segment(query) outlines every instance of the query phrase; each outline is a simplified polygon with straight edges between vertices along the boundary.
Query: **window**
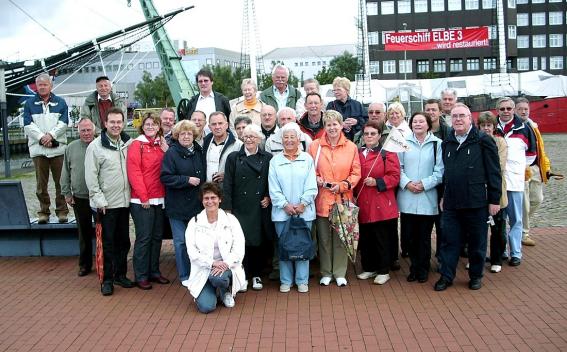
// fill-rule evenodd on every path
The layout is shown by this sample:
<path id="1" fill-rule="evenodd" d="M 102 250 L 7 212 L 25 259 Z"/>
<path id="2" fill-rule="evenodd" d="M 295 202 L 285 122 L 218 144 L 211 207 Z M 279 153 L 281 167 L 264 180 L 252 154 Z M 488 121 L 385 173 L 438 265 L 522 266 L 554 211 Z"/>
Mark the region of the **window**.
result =
<path id="1" fill-rule="evenodd" d="M 448 0 L 448 10 L 451 11 L 458 11 L 462 10 L 462 4 L 461 0 Z"/>
<path id="2" fill-rule="evenodd" d="M 474 10 L 479 9 L 479 0 L 465 0 L 465 9 L 468 10 Z"/>
<path id="3" fill-rule="evenodd" d="M 563 13 L 561 12 L 549 12 L 549 25 L 559 25 L 563 24 Z"/>
<path id="4" fill-rule="evenodd" d="M 529 48 L 529 36 L 527 35 L 518 35 L 517 38 L 517 47 L 518 49 L 522 49 Z"/>
<path id="5" fill-rule="evenodd" d="M 368 2 L 367 5 L 367 15 L 369 16 L 373 16 L 378 15 L 378 3 L 376 2 Z"/>
<path id="6" fill-rule="evenodd" d="M 445 11 L 444 2 L 444 0 L 431 0 L 431 11 L 434 12 L 440 12 Z"/>
<path id="7" fill-rule="evenodd" d="M 321 66 L 321 61 L 317 61 L 317 66 Z"/>
<path id="8" fill-rule="evenodd" d="M 119 69 L 119 65 L 113 65 L 113 71 L 118 71 Z"/>
<path id="9" fill-rule="evenodd" d="M 482 0 L 482 5 L 483 9 L 491 9 L 496 8 L 496 0 Z"/>
<path id="10" fill-rule="evenodd" d="M 295 67 L 298 67 L 298 62 L 295 62 Z"/>
<path id="11" fill-rule="evenodd" d="M 387 60 L 383 61 L 383 73 L 386 74 L 395 74 L 396 72 L 396 64 L 395 60 Z"/>
<path id="12" fill-rule="evenodd" d="M 508 8 L 516 8 L 516 0 L 508 0 Z"/>
<path id="13" fill-rule="evenodd" d="M 539 3 L 545 3 L 545 0 L 532 0 L 532 4 Z"/>
<path id="14" fill-rule="evenodd" d="M 488 26 L 488 35 L 489 39 L 497 39 L 498 35 L 497 29 L 496 25 L 490 25 L 492 26 Z"/>
<path id="15" fill-rule="evenodd" d="M 517 6 L 519 4 L 528 4 L 528 0 L 516 0 L 516 2 Z"/>
<path id="16" fill-rule="evenodd" d="M 381 4 L 381 14 L 383 15 L 394 14 L 394 1 L 382 1 Z"/>
<path id="17" fill-rule="evenodd" d="M 532 47 L 535 48 L 545 48 L 546 46 L 546 35 L 544 34 L 542 35 L 533 35 L 532 38 Z"/>
<path id="18" fill-rule="evenodd" d="M 412 60 L 399 60 L 399 73 L 412 73 Z"/>
<path id="19" fill-rule="evenodd" d="M 368 44 L 371 45 L 378 45 L 379 43 L 378 37 L 379 33 L 377 32 L 368 32 Z"/>
<path id="20" fill-rule="evenodd" d="M 517 35 L 516 26 L 514 25 L 508 25 L 508 38 L 511 39 L 516 39 Z"/>
<path id="21" fill-rule="evenodd" d="M 564 0 L 548 0 L 549 4 L 550 3 L 562 2 Z"/>
<path id="22" fill-rule="evenodd" d="M 395 33 L 395 31 L 382 31 L 382 44 L 385 44 L 385 34 L 388 33 Z"/>
<path id="23" fill-rule="evenodd" d="M 426 73 L 430 71 L 430 69 L 429 60 L 417 60 L 417 72 L 420 73 Z"/>
<path id="24" fill-rule="evenodd" d="M 484 58 L 483 62 L 484 70 L 492 70 L 496 69 L 496 58 Z"/>
<path id="25" fill-rule="evenodd" d="M 153 68 L 155 69 L 159 69 L 159 62 L 153 62 Z"/>
<path id="26" fill-rule="evenodd" d="M 369 68 L 370 74 L 379 74 L 380 72 L 380 65 L 378 61 L 370 61 L 369 64 Z"/>
<path id="27" fill-rule="evenodd" d="M 551 56 L 550 59 L 550 69 L 553 70 L 559 70 L 563 69 L 563 63 L 564 61 L 562 56 Z"/>
<path id="28" fill-rule="evenodd" d="M 546 57 L 542 57 L 541 56 L 540 61 L 541 70 L 546 70 L 547 68 L 547 64 Z"/>
<path id="29" fill-rule="evenodd" d="M 480 59 L 478 58 L 471 58 L 467 59 L 467 70 L 470 71 L 478 71 L 480 68 Z"/>
<path id="30" fill-rule="evenodd" d="M 544 12 L 535 12 L 533 13 L 532 14 L 532 26 L 542 26 L 546 24 L 546 17 Z"/>
<path id="31" fill-rule="evenodd" d="M 424 13 L 428 11 L 427 0 L 414 0 L 414 12 L 417 13 Z"/>
<path id="32" fill-rule="evenodd" d="M 535 57 L 534 56 L 532 64 L 532 68 L 533 70 L 537 70 L 539 69 L 538 66 L 538 59 L 539 58 Z"/>
<path id="33" fill-rule="evenodd" d="M 528 71 L 529 69 L 529 58 L 518 58 L 517 61 L 517 67 L 518 71 Z"/>
<path id="34" fill-rule="evenodd" d="M 411 1 L 409 0 L 398 0 L 398 13 L 401 14 L 410 13 L 411 11 Z"/>
<path id="35" fill-rule="evenodd" d="M 324 64 L 322 65 L 326 65 L 327 64 L 326 61 L 321 62 Z"/>
<path id="36" fill-rule="evenodd" d="M 450 71 L 451 72 L 462 72 L 463 70 L 463 60 L 461 59 L 450 59 L 450 65 L 449 63 Z"/>
<path id="37" fill-rule="evenodd" d="M 444 59 L 437 59 L 433 61 L 433 71 L 436 72 L 445 72 L 446 70 L 446 63 Z"/>
<path id="38" fill-rule="evenodd" d="M 563 47 L 563 35 L 561 34 L 549 34 L 549 47 Z"/>
<path id="39" fill-rule="evenodd" d="M 144 63 L 139 63 L 138 65 L 138 69 L 140 70 L 144 70 L 145 68 L 145 67 Z"/>
<path id="40" fill-rule="evenodd" d="M 526 13 L 518 13 L 517 16 L 517 25 L 518 27 L 523 26 L 528 26 L 529 24 L 529 15 Z"/>
<path id="41" fill-rule="evenodd" d="M 206 64 L 208 65 L 212 65 L 213 63 L 213 62 L 212 58 L 207 58 L 206 60 Z"/>

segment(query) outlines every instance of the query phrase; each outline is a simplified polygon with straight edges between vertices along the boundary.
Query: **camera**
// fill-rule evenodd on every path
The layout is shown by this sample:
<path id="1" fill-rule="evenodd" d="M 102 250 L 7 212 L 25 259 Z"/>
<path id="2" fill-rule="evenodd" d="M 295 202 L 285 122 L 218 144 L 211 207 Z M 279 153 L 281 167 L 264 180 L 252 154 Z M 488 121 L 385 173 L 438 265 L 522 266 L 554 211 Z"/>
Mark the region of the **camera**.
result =
<path id="1" fill-rule="evenodd" d="M 328 182 L 327 182 L 323 184 L 323 187 L 329 189 L 333 187 L 333 184 Z"/>

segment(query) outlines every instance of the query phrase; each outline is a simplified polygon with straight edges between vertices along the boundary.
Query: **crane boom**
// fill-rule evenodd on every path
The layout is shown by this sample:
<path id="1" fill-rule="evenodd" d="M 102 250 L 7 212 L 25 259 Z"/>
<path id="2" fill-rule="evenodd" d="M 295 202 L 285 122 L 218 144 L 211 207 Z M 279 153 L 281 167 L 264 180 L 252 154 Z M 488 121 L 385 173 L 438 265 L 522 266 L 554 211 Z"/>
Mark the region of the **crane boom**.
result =
<path id="1" fill-rule="evenodd" d="M 178 105 L 181 100 L 189 98 L 194 95 L 196 91 L 191 81 L 187 76 L 181 64 L 181 58 L 173 46 L 164 28 L 160 27 L 156 29 L 154 24 L 148 24 L 157 54 L 159 58 L 165 78 L 175 104 Z M 141 7 L 143 11 L 145 18 L 149 20 L 156 17 L 160 17 L 154 5 L 152 0 L 140 0 Z M 195 6 L 188 6 L 185 10 L 193 8 Z"/>

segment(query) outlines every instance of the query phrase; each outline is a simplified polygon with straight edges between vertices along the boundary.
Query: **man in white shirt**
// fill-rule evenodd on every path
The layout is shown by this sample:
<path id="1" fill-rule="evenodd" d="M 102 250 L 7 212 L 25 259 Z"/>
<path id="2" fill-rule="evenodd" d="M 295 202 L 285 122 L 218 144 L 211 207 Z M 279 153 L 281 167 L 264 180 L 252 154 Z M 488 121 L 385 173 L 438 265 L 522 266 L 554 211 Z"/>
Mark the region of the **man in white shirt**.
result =
<path id="1" fill-rule="evenodd" d="M 190 99 L 188 105 L 188 112 L 187 116 L 192 116 L 193 112 L 197 110 L 204 112 L 207 118 L 214 112 L 218 111 L 223 112 L 226 116 L 230 116 L 231 110 L 229 100 L 222 94 L 213 90 L 213 74 L 209 69 L 203 68 L 196 73 L 196 80 L 199 90 L 199 94 L 197 94 Z"/>

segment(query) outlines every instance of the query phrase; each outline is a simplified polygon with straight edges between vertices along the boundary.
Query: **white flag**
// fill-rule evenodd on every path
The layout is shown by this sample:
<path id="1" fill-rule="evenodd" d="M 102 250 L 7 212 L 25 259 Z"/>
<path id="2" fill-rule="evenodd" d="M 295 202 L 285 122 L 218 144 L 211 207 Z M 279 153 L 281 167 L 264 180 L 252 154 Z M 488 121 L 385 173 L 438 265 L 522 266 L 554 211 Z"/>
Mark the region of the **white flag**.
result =
<path id="1" fill-rule="evenodd" d="M 411 150 L 406 140 L 399 130 L 393 127 L 390 131 L 388 136 L 383 146 L 383 149 L 388 151 L 397 153 L 398 152 L 405 152 Z"/>

